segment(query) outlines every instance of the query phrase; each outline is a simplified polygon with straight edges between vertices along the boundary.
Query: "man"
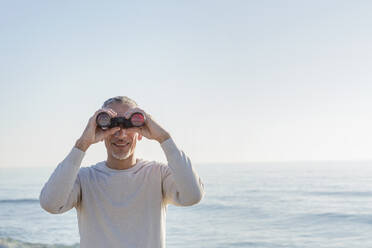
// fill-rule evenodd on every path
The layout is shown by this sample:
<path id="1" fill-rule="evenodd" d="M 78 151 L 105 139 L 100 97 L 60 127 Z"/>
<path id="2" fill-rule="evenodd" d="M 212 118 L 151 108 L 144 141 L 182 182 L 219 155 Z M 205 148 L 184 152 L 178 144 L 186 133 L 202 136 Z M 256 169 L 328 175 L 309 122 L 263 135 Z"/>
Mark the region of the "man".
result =
<path id="1" fill-rule="evenodd" d="M 77 212 L 81 248 L 144 248 L 165 247 L 165 230 L 167 204 L 173 204 L 179 206 L 189 206 L 197 203 L 204 197 L 204 186 L 200 178 L 192 166 L 190 160 L 183 151 L 179 150 L 168 132 L 161 127 L 151 116 L 137 106 L 135 102 L 127 97 L 114 97 L 106 101 L 101 109 L 96 112 L 90 119 L 83 133 L 67 156 L 57 167 L 42 189 L 39 197 L 41 206 L 47 211 L 54 214 L 63 213 L 75 207 Z M 112 117 L 124 117 L 128 119 L 134 112 L 141 112 L 145 118 L 145 124 L 141 127 L 124 128 L 120 126 L 105 130 L 97 127 L 96 120 L 97 115 L 102 112 L 108 113 Z M 136 144 L 143 138 L 158 141 L 168 161 L 168 165 L 135 157 Z M 104 140 L 107 152 L 107 160 L 88 167 L 80 167 L 83 158 L 88 148 L 93 144 Z"/>

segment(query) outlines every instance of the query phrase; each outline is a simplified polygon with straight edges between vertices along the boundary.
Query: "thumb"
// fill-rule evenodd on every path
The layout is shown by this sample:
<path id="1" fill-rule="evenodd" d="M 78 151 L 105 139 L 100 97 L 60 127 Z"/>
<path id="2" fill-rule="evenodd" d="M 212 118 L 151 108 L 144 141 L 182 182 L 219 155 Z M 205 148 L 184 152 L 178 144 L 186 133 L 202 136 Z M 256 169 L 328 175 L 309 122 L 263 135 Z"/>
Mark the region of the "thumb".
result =
<path id="1" fill-rule="evenodd" d="M 120 127 L 114 127 L 116 128 L 112 128 L 108 130 L 104 131 L 104 138 L 106 138 L 111 135 L 112 135 L 116 132 L 120 130 Z"/>

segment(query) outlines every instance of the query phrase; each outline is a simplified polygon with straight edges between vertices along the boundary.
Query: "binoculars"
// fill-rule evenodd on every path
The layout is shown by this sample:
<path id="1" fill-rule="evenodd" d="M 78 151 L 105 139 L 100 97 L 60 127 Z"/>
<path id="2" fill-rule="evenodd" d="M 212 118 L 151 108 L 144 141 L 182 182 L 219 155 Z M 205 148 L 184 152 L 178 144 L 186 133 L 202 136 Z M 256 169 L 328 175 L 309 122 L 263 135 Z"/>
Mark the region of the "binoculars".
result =
<path id="1" fill-rule="evenodd" d="M 105 112 L 100 112 L 97 116 L 96 120 L 97 126 L 101 128 L 102 130 L 106 130 L 111 128 L 120 126 L 123 128 L 140 127 L 144 125 L 145 123 L 145 119 L 142 113 L 136 112 L 131 115 L 129 119 L 127 119 L 124 117 L 115 117 L 111 118 L 109 114 Z"/>

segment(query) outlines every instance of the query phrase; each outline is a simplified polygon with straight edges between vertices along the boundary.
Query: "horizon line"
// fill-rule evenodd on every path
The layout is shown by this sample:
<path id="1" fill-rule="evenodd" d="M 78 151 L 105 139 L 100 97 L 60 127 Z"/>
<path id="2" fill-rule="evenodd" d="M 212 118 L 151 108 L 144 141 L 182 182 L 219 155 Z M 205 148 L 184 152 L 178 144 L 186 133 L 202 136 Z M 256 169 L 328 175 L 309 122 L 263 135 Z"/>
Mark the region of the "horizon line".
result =
<path id="1" fill-rule="evenodd" d="M 318 160 L 279 160 L 255 161 L 251 161 L 229 162 L 192 162 L 192 164 L 203 166 L 204 165 L 222 165 L 231 164 L 235 165 L 248 164 L 265 164 L 282 163 L 280 164 L 287 163 L 325 163 L 323 162 L 332 163 L 341 163 L 339 162 L 346 163 L 344 162 L 352 163 L 350 162 L 367 163 L 372 162 L 372 159 L 332 159 L 322 160 L 316 159 Z M 0 169 L 11 169 L 18 168 L 16 169 L 38 168 L 55 168 L 59 165 L 55 165 L 55 166 L 22 166 L 14 166 L 10 167 L 4 166 L 5 167 L 0 166 Z M 79 166 L 82 167 L 90 167 L 88 166 Z"/>

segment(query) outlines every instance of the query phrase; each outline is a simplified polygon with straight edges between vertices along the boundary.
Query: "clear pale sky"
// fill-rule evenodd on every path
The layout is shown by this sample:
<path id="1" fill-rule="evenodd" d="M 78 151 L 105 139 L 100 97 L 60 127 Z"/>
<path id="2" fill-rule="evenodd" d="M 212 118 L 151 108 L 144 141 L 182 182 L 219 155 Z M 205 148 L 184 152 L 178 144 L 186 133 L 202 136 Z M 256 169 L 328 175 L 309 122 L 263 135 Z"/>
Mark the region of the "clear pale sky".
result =
<path id="1" fill-rule="evenodd" d="M 2 118 L 0 124 L 0 167 L 56 166 L 67 154 L 83 131 L 89 118 L 108 97 L 123 95 L 131 97 L 172 135 L 178 146 L 188 154 L 194 163 L 221 163 L 259 161 L 332 160 L 372 160 L 372 31 L 372 1 L 275 1 L 205 1 L 81 1 L 1 1 L 0 6 L 0 97 Z M 156 142 L 143 140 L 138 144 L 136 154 L 146 159 L 166 161 L 161 149 Z M 104 144 L 100 142 L 89 149 L 83 162 L 83 167 L 107 159 Z"/>

